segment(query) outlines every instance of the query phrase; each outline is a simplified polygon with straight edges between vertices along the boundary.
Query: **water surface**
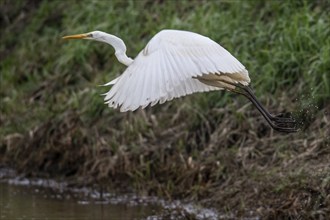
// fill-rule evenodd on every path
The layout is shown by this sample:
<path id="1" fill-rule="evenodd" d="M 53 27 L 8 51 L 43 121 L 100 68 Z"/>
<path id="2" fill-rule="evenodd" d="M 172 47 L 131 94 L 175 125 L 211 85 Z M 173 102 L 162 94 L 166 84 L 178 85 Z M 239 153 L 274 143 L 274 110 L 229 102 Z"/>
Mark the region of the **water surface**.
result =
<path id="1" fill-rule="evenodd" d="M 67 193 L 61 194 L 57 193 L 52 190 L 36 186 L 16 185 L 5 183 L 0 183 L 0 218 L 3 219 L 58 219 L 92 219 L 96 220 L 109 219 L 143 219 L 154 216 L 162 208 L 158 205 L 152 204 L 143 204 L 135 203 L 134 205 L 130 204 L 123 204 L 123 202 L 118 202 L 118 204 L 111 204 L 107 202 L 94 200 L 92 201 L 81 198 L 83 196 L 72 193 Z"/>
<path id="2" fill-rule="evenodd" d="M 53 220 L 57 219 L 74 220 L 83 220 L 124 219 L 145 219 L 149 220 L 168 219 L 187 219 L 187 216 L 200 220 L 209 219 L 219 219 L 220 217 L 216 211 L 212 209 L 207 209 L 191 203 L 184 203 L 178 200 L 172 201 L 166 201 L 157 197 L 143 196 L 138 196 L 134 194 L 118 194 L 106 192 L 101 194 L 100 192 L 92 188 L 86 187 L 73 187 L 67 182 L 63 182 L 50 179 L 28 179 L 17 175 L 15 171 L 10 169 L 0 167 L 0 219 L 6 220 L 15 219 L 48 219 Z"/>

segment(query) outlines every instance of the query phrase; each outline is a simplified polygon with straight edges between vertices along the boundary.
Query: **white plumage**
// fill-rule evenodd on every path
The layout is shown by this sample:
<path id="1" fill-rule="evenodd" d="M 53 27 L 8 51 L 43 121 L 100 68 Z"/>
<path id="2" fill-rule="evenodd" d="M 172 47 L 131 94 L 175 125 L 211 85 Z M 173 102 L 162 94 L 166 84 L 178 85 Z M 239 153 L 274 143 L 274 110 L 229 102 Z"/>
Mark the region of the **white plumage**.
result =
<path id="1" fill-rule="evenodd" d="M 294 132 L 298 131 L 296 121 L 291 117 L 275 116 L 269 113 L 257 99 L 252 90 L 249 86 L 250 80 L 248 72 L 244 66 L 233 56 L 226 50 L 218 44 L 209 38 L 192 32 L 175 30 L 163 30 L 154 36 L 147 45 L 138 55 L 134 60 L 126 56 L 126 47 L 123 41 L 119 38 L 113 35 L 98 31 L 94 31 L 86 34 L 81 34 L 62 37 L 65 39 L 87 39 L 99 41 L 107 43 L 114 47 L 116 56 L 118 61 L 129 67 L 121 75 L 105 85 L 112 85 L 110 91 L 105 94 L 105 101 L 109 107 L 120 108 L 121 111 L 135 110 L 140 107 L 144 108 L 149 105 L 153 106 L 158 103 L 163 103 L 172 99 L 197 92 L 201 92 L 225 89 L 243 95 L 251 101 L 256 107 L 273 129 L 282 132 Z"/>
<path id="2" fill-rule="evenodd" d="M 105 100 L 110 107 L 118 108 L 122 111 L 135 110 L 139 107 L 145 107 L 150 104 L 154 105 L 159 102 L 163 103 L 172 99 L 197 92 L 202 92 L 221 89 L 222 88 L 207 85 L 192 77 L 202 76 L 204 74 L 224 74 L 239 73 L 245 75 L 249 83 L 248 73 L 244 66 L 224 48 L 210 39 L 201 35 L 186 31 L 170 30 L 163 30 L 154 36 L 147 45 L 127 68 L 124 73 L 113 81 L 114 85 L 106 95 Z"/>
<path id="3" fill-rule="evenodd" d="M 113 85 L 109 92 L 105 93 L 105 102 L 111 107 L 120 108 L 120 111 L 133 111 L 140 107 L 144 107 L 171 100 L 175 98 L 198 92 L 203 92 L 227 88 L 225 85 L 217 80 L 224 79 L 233 83 L 240 83 L 244 85 L 248 85 L 250 81 L 246 68 L 233 56 L 226 50 L 218 44 L 209 38 L 192 32 L 175 30 L 162 30 L 154 36 L 134 60 L 126 56 L 126 47 L 122 40 L 112 35 L 98 31 L 91 32 L 83 35 L 74 35 L 65 38 L 82 38 L 91 39 L 108 43 L 115 47 L 117 59 L 129 67 L 117 78 L 104 85 Z"/>

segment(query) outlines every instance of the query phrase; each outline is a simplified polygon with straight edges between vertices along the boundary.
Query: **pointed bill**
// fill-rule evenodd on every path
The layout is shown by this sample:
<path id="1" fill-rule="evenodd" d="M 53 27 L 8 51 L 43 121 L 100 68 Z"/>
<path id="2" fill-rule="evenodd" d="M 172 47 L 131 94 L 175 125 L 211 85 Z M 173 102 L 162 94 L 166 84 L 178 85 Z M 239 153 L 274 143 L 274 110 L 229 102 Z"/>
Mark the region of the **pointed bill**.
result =
<path id="1" fill-rule="evenodd" d="M 90 37 L 90 35 L 88 34 L 78 34 L 74 35 L 71 35 L 62 37 L 62 39 L 82 39 Z"/>

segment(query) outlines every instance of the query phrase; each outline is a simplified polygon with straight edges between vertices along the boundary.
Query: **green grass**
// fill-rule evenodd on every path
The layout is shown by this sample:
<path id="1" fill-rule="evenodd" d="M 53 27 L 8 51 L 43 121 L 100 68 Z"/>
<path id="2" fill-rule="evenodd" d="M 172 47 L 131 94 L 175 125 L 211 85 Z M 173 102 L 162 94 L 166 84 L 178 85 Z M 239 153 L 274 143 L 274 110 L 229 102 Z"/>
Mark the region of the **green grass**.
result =
<path id="1" fill-rule="evenodd" d="M 317 208 L 308 203 L 302 217 L 314 217 L 330 211 L 325 208 L 329 202 L 323 192 L 329 188 L 329 182 L 318 177 L 330 172 L 326 165 L 330 159 L 329 144 L 329 116 L 327 112 L 330 104 L 330 5 L 328 1 L 179 1 L 13 1 L 0 2 L 1 23 L 0 54 L 0 161 L 31 175 L 50 175 L 83 176 L 91 182 L 95 181 L 105 184 L 132 186 L 137 190 L 170 198 L 192 198 L 208 205 L 208 198 L 221 211 L 241 210 L 239 215 L 246 216 L 244 209 L 259 210 L 258 216 L 294 216 L 294 205 L 284 209 L 280 204 L 288 202 L 287 193 L 296 193 L 303 207 L 305 196 L 324 205 Z M 255 93 L 271 112 L 293 111 L 305 124 L 305 130 L 297 134 L 283 135 L 272 131 L 244 98 L 223 92 L 196 94 L 133 113 L 121 113 L 104 105 L 102 94 L 109 88 L 98 87 L 124 72 L 125 67 L 116 60 L 112 46 L 88 41 L 63 41 L 61 36 L 99 30 L 115 34 L 126 42 L 128 56 L 135 57 L 153 36 L 162 29 L 181 29 L 193 31 L 209 37 L 222 45 L 248 68 Z M 306 181 L 314 177 L 309 186 L 320 194 L 306 192 Z M 256 191 L 248 191 L 252 186 Z"/>

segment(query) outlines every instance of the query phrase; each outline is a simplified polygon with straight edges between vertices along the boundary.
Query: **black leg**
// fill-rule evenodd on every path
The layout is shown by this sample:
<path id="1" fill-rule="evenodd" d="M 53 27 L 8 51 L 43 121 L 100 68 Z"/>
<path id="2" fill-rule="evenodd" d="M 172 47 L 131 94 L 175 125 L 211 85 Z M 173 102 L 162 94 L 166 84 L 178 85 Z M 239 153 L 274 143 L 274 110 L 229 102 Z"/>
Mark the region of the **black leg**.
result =
<path id="1" fill-rule="evenodd" d="M 244 92 L 236 90 L 237 89 L 227 89 L 230 91 L 243 95 L 251 101 L 273 129 L 282 132 L 297 132 L 298 130 L 296 127 L 296 123 L 294 119 L 290 118 L 286 118 L 277 116 L 274 116 L 267 111 L 259 101 L 258 101 L 251 88 L 247 86 L 244 86 L 238 83 L 234 83 L 228 82 L 224 80 L 221 80 L 221 82 L 229 84 L 239 88 L 243 90 Z"/>
<path id="2" fill-rule="evenodd" d="M 288 132 L 288 133 L 292 132 L 296 132 L 298 130 L 294 127 L 286 127 L 289 125 L 285 123 L 273 123 L 273 122 L 269 116 L 264 109 L 264 108 L 261 107 L 260 103 L 256 101 L 252 98 L 249 96 L 244 96 L 246 97 L 253 103 L 258 110 L 263 116 L 271 127 L 275 130 L 282 132 Z"/>
<path id="3" fill-rule="evenodd" d="M 257 99 L 252 90 L 249 86 L 242 86 L 238 87 L 249 93 L 250 97 L 254 99 L 255 101 L 259 103 L 260 106 L 265 112 L 272 121 L 275 121 L 281 123 L 281 122 L 286 123 L 295 123 L 295 120 L 292 118 L 291 117 L 287 118 L 278 116 L 274 116 L 267 111 L 260 103 Z"/>
<path id="4" fill-rule="evenodd" d="M 270 119 L 271 120 L 280 123 L 295 123 L 295 120 L 292 118 L 291 117 L 287 118 L 278 116 L 274 116 L 268 112 L 258 100 L 254 94 L 252 90 L 249 86 L 244 86 L 240 84 L 236 84 L 228 82 L 225 82 L 231 85 L 235 86 L 243 90 L 248 93 L 251 98 L 255 100 L 255 102 L 257 102 L 260 108 L 262 108 L 265 113 Z"/>

